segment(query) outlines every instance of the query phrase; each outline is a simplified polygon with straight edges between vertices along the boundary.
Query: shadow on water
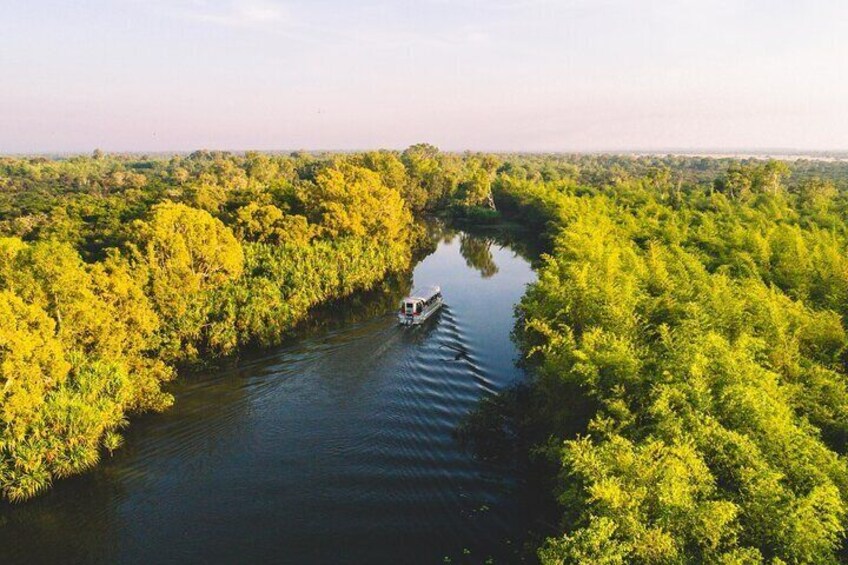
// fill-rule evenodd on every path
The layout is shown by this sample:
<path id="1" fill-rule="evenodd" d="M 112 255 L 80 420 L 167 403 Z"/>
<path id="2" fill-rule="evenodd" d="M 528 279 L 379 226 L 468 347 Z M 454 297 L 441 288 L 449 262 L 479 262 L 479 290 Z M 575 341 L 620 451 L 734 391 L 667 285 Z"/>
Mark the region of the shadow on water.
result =
<path id="1" fill-rule="evenodd" d="M 558 534 L 562 511 L 554 496 L 558 489 L 557 477 L 561 469 L 558 449 L 563 438 L 572 438 L 585 431 L 590 418 L 597 409 L 576 388 L 557 398 L 568 398 L 567 402 L 554 407 L 548 406 L 548 391 L 539 388 L 536 383 L 523 382 L 481 399 L 475 408 L 465 416 L 455 432 L 458 442 L 477 460 L 493 468 L 505 470 L 523 481 L 522 498 L 529 509 L 525 546 L 515 557 L 527 562 L 535 562 L 535 549 L 541 546 L 545 539 Z M 554 432 L 551 427 L 560 415 L 566 416 Z"/>
<path id="2" fill-rule="evenodd" d="M 456 237 L 464 238 L 467 242 L 465 246 L 460 245 L 460 250 L 467 262 L 468 266 L 480 270 L 481 264 L 486 265 L 490 259 L 484 255 L 482 262 L 478 262 L 476 253 L 482 246 L 489 250 L 493 248 L 506 248 L 529 264 L 534 265 L 538 262 L 547 244 L 540 234 L 520 225 L 506 222 L 493 225 L 464 225 L 460 228 L 445 222 L 434 221 L 427 224 L 428 235 L 431 240 L 451 244 Z M 494 265 L 496 273 L 498 265 Z"/>
<path id="3" fill-rule="evenodd" d="M 512 562 L 522 559 L 521 547 L 538 512 L 527 468 L 474 455 L 457 432 L 482 399 L 493 398 L 524 380 L 510 336 L 514 321 L 513 308 L 534 276 L 528 260 L 501 235 L 460 232 L 435 224 L 428 227 L 437 248 L 417 264 L 413 274 L 388 280 L 379 288 L 324 307 L 299 332 L 299 337 L 273 349 L 249 352 L 217 369 L 192 373 L 172 384 L 176 405 L 167 412 L 136 417 L 127 432 L 125 446 L 88 474 L 58 482 L 50 492 L 23 505 L 0 505 L 0 560 L 5 563 L 220 563 L 270 561 L 282 563 L 439 563 L 447 556 L 453 563 Z M 441 284 L 446 306 L 419 328 L 399 328 L 393 315 L 400 299 L 414 285 Z"/>

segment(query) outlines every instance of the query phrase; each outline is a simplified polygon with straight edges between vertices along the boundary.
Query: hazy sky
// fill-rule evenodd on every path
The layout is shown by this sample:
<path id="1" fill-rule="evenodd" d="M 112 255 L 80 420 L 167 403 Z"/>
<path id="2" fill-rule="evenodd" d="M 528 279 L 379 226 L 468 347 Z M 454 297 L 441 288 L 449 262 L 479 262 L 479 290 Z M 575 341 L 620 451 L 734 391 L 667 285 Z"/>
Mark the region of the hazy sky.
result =
<path id="1" fill-rule="evenodd" d="M 349 1 L 335 0 L 0 0 L 0 152 L 193 150 L 198 149 L 344 149 L 400 147 L 424 140 L 449 150 L 577 150 L 753 148 L 848 149 L 848 1 L 718 0 L 485 0 Z"/>

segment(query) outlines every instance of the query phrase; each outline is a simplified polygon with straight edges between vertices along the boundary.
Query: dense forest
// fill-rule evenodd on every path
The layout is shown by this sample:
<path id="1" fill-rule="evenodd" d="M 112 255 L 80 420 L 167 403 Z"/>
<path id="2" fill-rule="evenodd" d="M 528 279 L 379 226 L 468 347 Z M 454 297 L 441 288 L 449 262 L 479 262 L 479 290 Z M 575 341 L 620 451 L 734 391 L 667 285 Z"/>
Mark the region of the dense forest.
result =
<path id="1" fill-rule="evenodd" d="M 238 155 L 204 152 L 169 158 L 95 155 L 54 160 L 42 158 L 1 158 L 0 165 L 0 379 L 3 389 L 0 431 L 0 484 L 4 498 L 16 502 L 35 495 L 55 479 L 83 471 L 123 443 L 120 431 L 134 412 L 166 409 L 174 400 L 161 386 L 175 376 L 175 369 L 233 353 L 244 346 L 273 344 L 289 334 L 314 306 L 376 285 L 390 273 L 409 269 L 412 252 L 423 243 L 422 229 L 413 222 L 413 214 L 451 207 L 459 211 L 489 204 L 496 163 L 491 157 L 442 155 L 435 147 L 418 144 L 401 153 L 381 152 L 346 155 Z"/>
<path id="2" fill-rule="evenodd" d="M 551 250 L 520 306 L 519 341 L 537 375 L 533 385 L 532 412 L 547 437 L 537 448 L 558 465 L 557 496 L 562 512 L 561 535 L 549 538 L 538 554 L 544 563 L 829 563 L 843 558 L 848 475 L 845 456 L 848 427 L 847 339 L 844 322 L 848 313 L 848 232 L 844 166 L 818 163 L 679 161 L 660 163 L 645 159 L 624 170 L 619 164 L 589 172 L 579 163 L 558 175 L 501 175 L 494 189 L 499 208 L 547 232 Z"/>
<path id="3" fill-rule="evenodd" d="M 166 409 L 174 400 L 162 387 L 180 368 L 282 340 L 318 305 L 375 286 L 388 275 L 409 269 L 412 253 L 427 240 L 415 218 L 438 212 L 466 222 L 490 223 L 508 219 L 545 235 L 549 251 L 519 307 L 516 335 L 533 376 L 526 410 L 539 439 L 531 450 L 554 465 L 561 525 L 538 551 L 544 563 L 840 562 L 848 516 L 848 385 L 846 381 L 848 294 L 848 163 L 803 160 L 793 162 L 651 156 L 445 154 L 423 143 L 401 152 L 272 155 L 199 152 L 183 156 L 103 155 L 63 158 L 0 158 L 0 382 L 3 388 L 0 428 L 0 484 L 4 498 L 15 502 L 33 496 L 57 479 L 85 470 L 122 444 L 121 431 L 134 413 Z M 483 275 L 497 268 L 481 262 Z"/>

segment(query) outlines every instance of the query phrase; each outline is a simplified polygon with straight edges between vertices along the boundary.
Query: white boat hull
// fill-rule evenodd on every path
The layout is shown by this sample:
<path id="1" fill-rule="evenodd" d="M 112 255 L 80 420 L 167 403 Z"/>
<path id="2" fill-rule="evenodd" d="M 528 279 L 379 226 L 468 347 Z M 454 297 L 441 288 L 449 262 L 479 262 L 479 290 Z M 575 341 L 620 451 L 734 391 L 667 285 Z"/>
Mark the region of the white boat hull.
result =
<path id="1" fill-rule="evenodd" d="M 438 310 L 444 302 L 440 299 L 433 303 L 430 307 L 426 308 L 418 315 L 410 315 L 403 313 L 398 313 L 398 320 L 401 325 L 409 326 L 422 324 Z"/>

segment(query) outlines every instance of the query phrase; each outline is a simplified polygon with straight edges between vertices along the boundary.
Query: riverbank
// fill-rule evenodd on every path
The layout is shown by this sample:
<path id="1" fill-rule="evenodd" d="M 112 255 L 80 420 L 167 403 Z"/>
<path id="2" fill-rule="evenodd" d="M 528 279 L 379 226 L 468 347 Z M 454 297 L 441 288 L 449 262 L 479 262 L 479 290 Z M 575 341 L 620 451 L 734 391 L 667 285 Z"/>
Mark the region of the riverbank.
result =
<path id="1" fill-rule="evenodd" d="M 169 411 L 139 417 L 127 432 L 126 446 L 91 472 L 57 483 L 51 491 L 24 504 L 0 508 L 0 540 L 10 560 L 50 561 L 59 558 L 90 563 L 177 562 L 188 556 L 198 561 L 263 560 L 296 563 L 336 560 L 342 554 L 352 562 L 385 563 L 482 562 L 491 557 L 496 563 L 514 562 L 521 553 L 535 510 L 521 469 L 480 461 L 455 438 L 455 430 L 479 401 L 524 380 L 524 373 L 514 365 L 518 354 L 510 337 L 514 321 L 512 308 L 535 275 L 521 254 L 489 237 L 433 227 L 437 249 L 417 264 L 412 277 L 337 305 L 320 321 L 278 347 L 248 352 L 220 369 L 186 375 L 168 386 L 177 401 Z M 413 284 L 441 283 L 447 306 L 422 328 L 399 328 L 393 315 L 397 302 Z"/>
<path id="2" fill-rule="evenodd" d="M 778 162 L 743 167 L 707 186 L 657 189 L 658 174 L 608 187 L 518 182 L 502 184 L 517 212 L 539 218 L 553 236 L 554 245 L 518 309 L 523 321 L 516 334 L 535 375 L 527 401 L 516 420 L 528 419 L 548 437 L 536 446 L 556 466 L 555 492 L 561 506 L 559 527 L 538 550 L 542 563 L 629 562 L 836 562 L 844 552 L 845 501 L 848 496 L 848 468 L 844 458 L 848 408 L 844 353 L 848 343 L 845 327 L 846 234 L 843 205 L 812 205 L 818 187 L 825 203 L 837 193 L 817 180 L 804 191 L 787 193 L 780 182 L 787 169 Z"/>

